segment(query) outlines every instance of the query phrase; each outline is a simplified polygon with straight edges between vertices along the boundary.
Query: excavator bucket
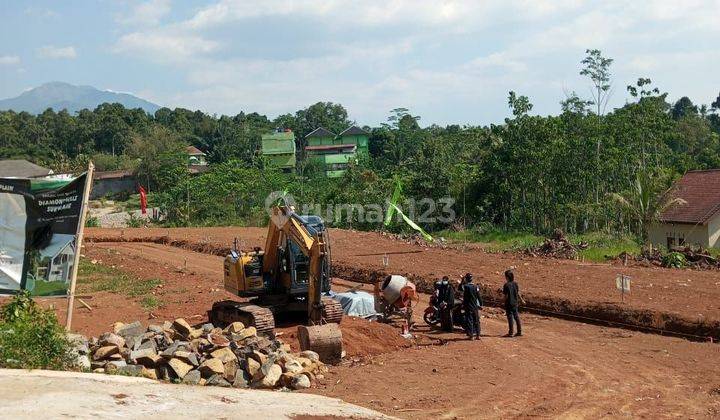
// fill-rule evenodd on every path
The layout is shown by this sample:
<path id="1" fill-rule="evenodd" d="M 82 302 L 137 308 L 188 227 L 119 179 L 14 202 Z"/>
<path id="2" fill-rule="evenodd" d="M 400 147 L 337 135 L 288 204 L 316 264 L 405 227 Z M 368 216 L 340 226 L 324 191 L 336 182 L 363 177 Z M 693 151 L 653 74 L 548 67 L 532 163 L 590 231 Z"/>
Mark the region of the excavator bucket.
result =
<path id="1" fill-rule="evenodd" d="M 320 360 L 324 363 L 333 364 L 339 363 L 342 357 L 343 349 L 342 334 L 339 325 L 334 323 L 311 326 L 298 326 L 298 339 L 300 344 L 301 350 L 310 350 L 315 352 L 320 356 Z"/>

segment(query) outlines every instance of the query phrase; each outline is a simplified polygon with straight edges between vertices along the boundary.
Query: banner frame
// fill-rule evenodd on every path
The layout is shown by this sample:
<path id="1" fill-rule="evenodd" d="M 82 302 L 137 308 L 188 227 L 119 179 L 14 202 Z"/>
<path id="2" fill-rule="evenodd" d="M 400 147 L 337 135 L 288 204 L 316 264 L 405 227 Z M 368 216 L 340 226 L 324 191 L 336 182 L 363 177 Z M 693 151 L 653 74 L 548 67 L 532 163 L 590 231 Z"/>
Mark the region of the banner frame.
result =
<path id="1" fill-rule="evenodd" d="M 82 247 L 86 217 L 88 209 L 90 192 L 92 187 L 94 170 L 94 164 L 90 160 L 88 166 L 80 212 L 76 238 L 76 249 L 67 298 L 68 298 L 67 310 L 65 327 L 67 331 L 71 330 L 73 310 L 74 305 L 76 281 L 78 272 Z"/>

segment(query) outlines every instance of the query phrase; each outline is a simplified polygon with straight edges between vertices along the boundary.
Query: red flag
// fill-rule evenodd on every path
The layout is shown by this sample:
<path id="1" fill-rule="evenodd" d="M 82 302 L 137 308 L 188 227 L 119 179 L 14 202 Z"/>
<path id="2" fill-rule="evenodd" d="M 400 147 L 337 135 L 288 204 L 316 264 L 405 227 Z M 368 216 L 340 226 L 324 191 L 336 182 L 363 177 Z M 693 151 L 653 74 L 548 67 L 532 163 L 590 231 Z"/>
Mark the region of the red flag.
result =
<path id="1" fill-rule="evenodd" d="M 147 206 L 147 197 L 145 189 L 141 186 L 139 186 L 140 202 L 141 209 L 141 213 L 144 215 L 146 214 Z"/>

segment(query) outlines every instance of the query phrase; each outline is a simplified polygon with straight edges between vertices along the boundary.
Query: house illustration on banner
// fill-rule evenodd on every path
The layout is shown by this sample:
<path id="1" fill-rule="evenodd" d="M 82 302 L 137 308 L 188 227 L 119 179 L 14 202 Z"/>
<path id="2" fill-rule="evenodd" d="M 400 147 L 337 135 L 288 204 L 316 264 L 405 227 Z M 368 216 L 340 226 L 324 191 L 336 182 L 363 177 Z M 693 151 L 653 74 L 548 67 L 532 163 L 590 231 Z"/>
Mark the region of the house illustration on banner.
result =
<path id="1" fill-rule="evenodd" d="M 75 236 L 67 234 L 53 234 L 49 245 L 39 251 L 39 257 L 35 275 L 35 279 L 45 281 L 52 281 L 67 282 L 70 276 L 74 262 L 75 244 Z"/>

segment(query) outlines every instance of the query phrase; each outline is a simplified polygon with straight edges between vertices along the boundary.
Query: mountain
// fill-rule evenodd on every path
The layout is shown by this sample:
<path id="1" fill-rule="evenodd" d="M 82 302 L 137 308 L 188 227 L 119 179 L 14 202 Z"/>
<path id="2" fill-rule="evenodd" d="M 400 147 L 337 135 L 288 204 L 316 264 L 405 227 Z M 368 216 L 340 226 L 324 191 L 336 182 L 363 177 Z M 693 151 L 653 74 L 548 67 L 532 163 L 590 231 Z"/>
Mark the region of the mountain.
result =
<path id="1" fill-rule="evenodd" d="M 120 93 L 106 90 L 102 91 L 90 86 L 77 86 L 62 82 L 50 82 L 29 90 L 14 98 L 0 100 L 0 110 L 12 110 L 18 112 L 25 111 L 34 114 L 40 114 L 48 108 L 53 108 L 56 112 L 66 108 L 71 114 L 86 108 L 92 110 L 102 103 L 119 103 L 128 108 L 141 108 L 150 113 L 154 113 L 160 106 L 127 93 Z"/>

